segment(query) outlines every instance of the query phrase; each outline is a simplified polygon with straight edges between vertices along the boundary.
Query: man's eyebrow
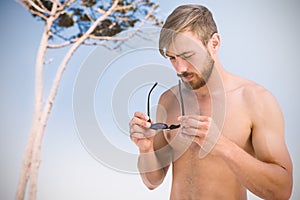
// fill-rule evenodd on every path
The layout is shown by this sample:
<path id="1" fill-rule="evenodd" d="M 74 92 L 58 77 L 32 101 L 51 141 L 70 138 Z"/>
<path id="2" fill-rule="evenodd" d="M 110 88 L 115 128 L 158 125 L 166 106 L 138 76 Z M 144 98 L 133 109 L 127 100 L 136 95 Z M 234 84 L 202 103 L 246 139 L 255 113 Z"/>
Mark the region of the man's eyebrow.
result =
<path id="1" fill-rule="evenodd" d="M 186 51 L 184 52 L 183 52 L 179 54 L 175 55 L 177 54 L 173 55 L 170 55 L 168 51 L 167 53 L 166 51 L 165 56 L 170 57 L 178 57 L 182 56 L 186 54 L 194 53 L 194 51 Z"/>
<path id="2" fill-rule="evenodd" d="M 187 54 L 193 54 L 195 52 L 191 50 L 192 51 L 187 51 L 182 53 L 176 56 L 181 56 Z"/>
<path id="3" fill-rule="evenodd" d="M 165 54 L 166 57 L 175 57 L 171 55 L 170 55 L 167 51 Z M 175 56 L 176 56 L 176 55 L 175 54 Z"/>

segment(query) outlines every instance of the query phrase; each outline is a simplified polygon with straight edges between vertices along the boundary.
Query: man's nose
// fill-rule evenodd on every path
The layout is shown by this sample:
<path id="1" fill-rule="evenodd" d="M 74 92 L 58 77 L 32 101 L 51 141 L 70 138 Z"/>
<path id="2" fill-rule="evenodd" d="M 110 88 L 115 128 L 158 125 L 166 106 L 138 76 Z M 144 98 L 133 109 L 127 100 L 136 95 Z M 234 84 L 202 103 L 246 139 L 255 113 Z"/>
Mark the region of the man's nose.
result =
<path id="1" fill-rule="evenodd" d="M 188 67 L 187 66 L 186 60 L 185 62 L 182 58 L 178 57 L 176 57 L 174 61 L 175 62 L 172 62 L 173 65 L 178 75 L 179 74 L 183 74 L 181 73 L 186 72 Z"/>

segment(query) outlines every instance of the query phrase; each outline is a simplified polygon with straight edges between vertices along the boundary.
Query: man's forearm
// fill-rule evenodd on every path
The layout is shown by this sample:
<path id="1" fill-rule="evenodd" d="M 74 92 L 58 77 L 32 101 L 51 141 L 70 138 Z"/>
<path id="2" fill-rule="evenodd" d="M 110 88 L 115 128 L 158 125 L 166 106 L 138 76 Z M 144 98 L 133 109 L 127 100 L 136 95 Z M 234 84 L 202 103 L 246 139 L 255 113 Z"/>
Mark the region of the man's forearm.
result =
<path id="1" fill-rule="evenodd" d="M 292 174 L 285 168 L 274 163 L 266 163 L 259 160 L 253 157 L 246 152 L 237 145 L 231 141 L 225 138 L 225 140 L 221 141 L 224 151 L 221 155 L 226 164 L 230 167 L 240 181 L 245 187 L 258 196 L 265 199 L 289 199 L 291 193 L 292 187 Z"/>
<path id="2" fill-rule="evenodd" d="M 163 167 L 160 163 L 155 153 L 156 152 L 150 152 L 148 153 L 140 153 L 139 159 L 138 162 L 138 167 L 142 178 L 145 185 L 150 189 L 154 189 L 163 182 L 163 180 L 165 176 L 165 172 Z"/>

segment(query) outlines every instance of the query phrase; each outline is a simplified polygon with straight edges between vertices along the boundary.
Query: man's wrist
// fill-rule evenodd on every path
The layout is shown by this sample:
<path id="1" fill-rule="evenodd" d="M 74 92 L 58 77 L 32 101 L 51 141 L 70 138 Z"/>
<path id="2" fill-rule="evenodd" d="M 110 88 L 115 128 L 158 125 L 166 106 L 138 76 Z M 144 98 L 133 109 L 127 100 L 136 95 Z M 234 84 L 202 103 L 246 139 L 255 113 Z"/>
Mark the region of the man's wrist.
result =
<path id="1" fill-rule="evenodd" d="M 150 148 L 148 149 L 139 149 L 139 153 L 142 154 L 153 153 L 154 152 L 154 148 Z"/>
<path id="2" fill-rule="evenodd" d="M 162 168 L 160 164 L 157 159 L 155 152 L 156 151 L 150 151 L 147 153 L 140 153 L 138 161 L 138 166 L 140 173 L 143 173 L 152 172 Z"/>
<path id="3" fill-rule="evenodd" d="M 229 156 L 230 156 L 230 149 L 231 145 L 233 142 L 226 137 L 222 135 L 220 135 L 220 136 L 217 143 L 214 148 L 215 152 L 215 155 L 221 157 L 221 158 L 225 158 Z"/>

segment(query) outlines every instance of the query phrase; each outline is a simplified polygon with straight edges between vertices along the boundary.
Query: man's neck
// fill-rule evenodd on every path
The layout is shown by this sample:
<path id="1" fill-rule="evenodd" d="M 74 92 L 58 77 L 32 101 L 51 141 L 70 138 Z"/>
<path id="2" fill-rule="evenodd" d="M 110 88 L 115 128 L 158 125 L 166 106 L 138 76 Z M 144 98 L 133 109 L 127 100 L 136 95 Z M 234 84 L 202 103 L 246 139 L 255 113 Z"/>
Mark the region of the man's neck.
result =
<path id="1" fill-rule="evenodd" d="M 205 98 L 209 98 L 212 96 L 220 94 L 225 92 L 223 79 L 226 74 L 226 73 L 222 67 L 219 63 L 216 63 L 213 69 L 210 77 L 207 83 L 202 87 L 198 89 L 194 90 L 194 92 L 198 98 L 202 99 Z"/>

